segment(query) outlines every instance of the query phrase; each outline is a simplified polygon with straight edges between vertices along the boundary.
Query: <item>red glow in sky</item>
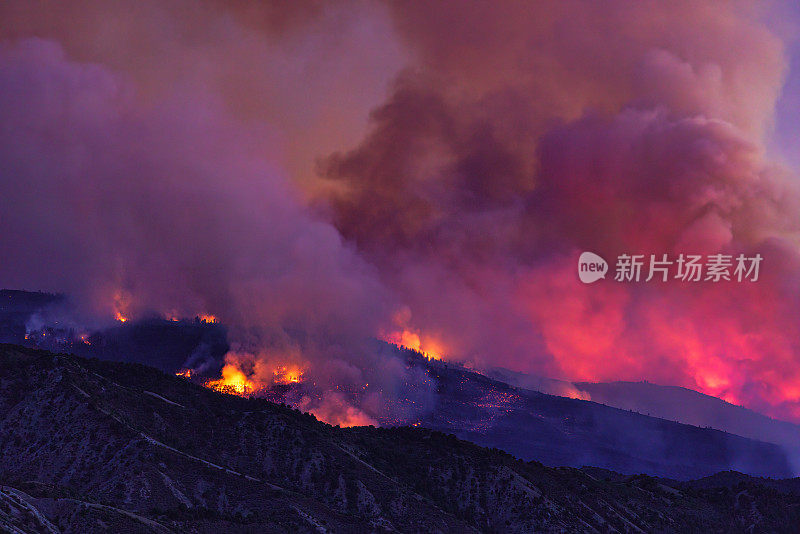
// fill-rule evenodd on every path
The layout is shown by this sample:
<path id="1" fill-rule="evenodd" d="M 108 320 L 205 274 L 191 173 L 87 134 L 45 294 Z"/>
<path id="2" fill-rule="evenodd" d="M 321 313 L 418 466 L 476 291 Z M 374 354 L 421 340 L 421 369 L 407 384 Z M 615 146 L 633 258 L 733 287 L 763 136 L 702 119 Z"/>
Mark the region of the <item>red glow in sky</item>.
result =
<path id="1" fill-rule="evenodd" d="M 795 58 L 798 12 L 779 4 L 673 2 L 401 3 L 292 3 L 249 6 L 227 1 L 110 3 L 90 0 L 35 7 L 26 2 L 3 2 L 0 48 L 0 240 L 2 285 L 70 293 L 84 314 L 128 320 L 153 310 L 176 317 L 224 318 L 237 357 L 255 369 L 261 360 L 267 381 L 278 365 L 298 364 L 291 377 L 316 376 L 327 397 L 316 409 L 345 424 L 375 419 L 379 401 L 356 409 L 332 392 L 340 385 L 388 391 L 398 369 L 365 349 L 364 340 L 378 336 L 445 357 L 571 380 L 646 380 L 692 388 L 782 418 L 800 422 L 800 230 L 797 155 L 786 151 L 799 131 L 786 120 L 797 107 Z M 624 254 L 761 254 L 762 276 L 755 283 L 625 284 L 608 279 L 586 286 L 576 278 L 576 261 L 583 250 L 609 258 Z"/>

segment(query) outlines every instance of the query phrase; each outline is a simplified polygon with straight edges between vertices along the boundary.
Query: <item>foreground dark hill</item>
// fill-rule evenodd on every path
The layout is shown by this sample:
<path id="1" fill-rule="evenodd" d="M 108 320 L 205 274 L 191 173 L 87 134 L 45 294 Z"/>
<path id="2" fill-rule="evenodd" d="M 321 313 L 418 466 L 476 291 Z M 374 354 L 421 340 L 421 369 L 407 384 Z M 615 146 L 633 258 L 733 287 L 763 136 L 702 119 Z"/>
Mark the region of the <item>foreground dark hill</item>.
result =
<path id="1" fill-rule="evenodd" d="M 553 469 L 425 429 L 332 428 L 312 417 L 263 400 L 226 396 L 141 365 L 112 363 L 0 345 L 0 521 L 0 528 L 14 532 L 527 532 L 616 532 L 637 531 L 696 532 L 795 531 L 800 522 L 800 500 L 791 481 L 775 482 L 746 478 L 681 483 L 641 476 L 627 477 L 600 470 Z"/>
<path id="2" fill-rule="evenodd" d="M 424 426 L 456 435 L 460 438 L 486 446 L 500 448 L 524 460 L 537 460 L 552 466 L 597 466 L 629 474 L 642 473 L 679 479 L 697 478 L 728 470 L 740 471 L 759 476 L 788 477 L 794 475 L 785 447 L 714 430 L 683 424 L 587 401 L 546 394 L 512 386 L 457 365 L 427 360 L 406 350 L 409 365 L 424 366 L 436 385 L 436 406 L 417 421 Z"/>

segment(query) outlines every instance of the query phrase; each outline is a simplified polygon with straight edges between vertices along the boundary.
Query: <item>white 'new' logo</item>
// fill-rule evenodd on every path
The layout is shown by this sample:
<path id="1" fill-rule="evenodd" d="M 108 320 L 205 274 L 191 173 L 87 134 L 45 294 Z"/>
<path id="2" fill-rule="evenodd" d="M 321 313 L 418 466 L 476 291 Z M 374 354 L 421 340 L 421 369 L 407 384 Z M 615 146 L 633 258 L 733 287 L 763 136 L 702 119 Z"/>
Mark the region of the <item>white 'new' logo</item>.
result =
<path id="1" fill-rule="evenodd" d="M 602 278 L 604 278 L 608 270 L 608 264 L 603 258 L 591 252 L 584 252 L 579 256 L 578 267 L 578 275 L 581 281 L 587 284 L 592 283 Z"/>

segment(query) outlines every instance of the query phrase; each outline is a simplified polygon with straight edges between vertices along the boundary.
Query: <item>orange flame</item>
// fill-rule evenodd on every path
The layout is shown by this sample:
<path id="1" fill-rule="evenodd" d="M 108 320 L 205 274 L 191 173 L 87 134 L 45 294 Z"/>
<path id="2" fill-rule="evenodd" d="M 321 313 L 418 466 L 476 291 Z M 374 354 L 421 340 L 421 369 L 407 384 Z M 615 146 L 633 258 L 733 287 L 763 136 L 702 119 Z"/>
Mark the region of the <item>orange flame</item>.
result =
<path id="1" fill-rule="evenodd" d="M 245 374 L 235 365 L 228 363 L 222 368 L 222 376 L 220 379 L 207 381 L 204 385 L 219 392 L 224 393 L 247 397 L 252 395 L 258 389 L 253 382 L 249 380 Z"/>
<path id="2" fill-rule="evenodd" d="M 302 382 L 304 370 L 296 365 L 282 365 L 275 368 L 273 375 L 273 381 L 275 384 L 286 385 Z"/>
<path id="3" fill-rule="evenodd" d="M 383 336 L 383 340 L 401 347 L 414 350 L 432 359 L 439 360 L 443 358 L 444 349 L 440 343 L 428 336 L 421 335 L 416 331 L 405 329 L 391 332 Z"/>
<path id="4" fill-rule="evenodd" d="M 181 370 L 176 372 L 175 375 L 178 376 L 188 379 L 192 377 L 193 372 L 192 369 L 183 369 Z"/>
<path id="5" fill-rule="evenodd" d="M 199 314 L 194 316 L 190 315 L 189 318 L 194 317 L 194 319 L 202 323 L 213 324 L 219 323 L 219 319 L 215 315 L 209 314 Z M 164 319 L 173 322 L 179 322 L 186 317 L 181 315 L 174 310 L 163 314 Z"/>
<path id="6" fill-rule="evenodd" d="M 378 425 L 377 421 L 368 414 L 357 407 L 350 404 L 341 393 L 331 392 L 327 392 L 319 399 L 314 400 L 307 396 L 302 398 L 299 404 L 299 408 L 304 411 L 308 411 L 314 414 L 317 419 L 331 425 L 337 425 L 341 427 L 347 427 L 373 425 Z"/>
<path id="7" fill-rule="evenodd" d="M 129 296 L 120 290 L 115 292 L 113 296 L 113 301 L 114 316 L 115 320 L 121 323 L 124 323 L 128 321 Z"/>
<path id="8" fill-rule="evenodd" d="M 302 363 L 281 363 L 250 360 L 254 356 L 246 353 L 228 353 L 221 378 L 204 382 L 204 386 L 220 392 L 245 397 L 250 397 L 266 391 L 271 387 L 277 385 L 290 385 L 303 382 L 308 366 Z M 340 393 L 330 391 L 313 399 L 306 394 L 295 406 L 305 411 L 311 412 L 319 419 L 330 424 L 344 427 L 370 425 L 378 425 L 376 421 L 365 412 L 353 405 Z M 175 373 L 181 376 L 191 376 L 191 370 L 186 369 Z M 298 361 L 293 356 L 290 360 L 285 356 L 277 361 Z M 247 373 L 242 369 L 253 369 Z"/>
<path id="9" fill-rule="evenodd" d="M 222 392 L 244 396 L 250 396 L 266 390 L 276 385 L 289 385 L 303 382 L 307 366 L 295 358 L 284 355 L 280 358 L 268 359 L 264 357 L 259 358 L 252 354 L 229 352 L 226 356 L 226 362 L 222 370 L 221 378 L 205 382 L 205 386 Z"/>

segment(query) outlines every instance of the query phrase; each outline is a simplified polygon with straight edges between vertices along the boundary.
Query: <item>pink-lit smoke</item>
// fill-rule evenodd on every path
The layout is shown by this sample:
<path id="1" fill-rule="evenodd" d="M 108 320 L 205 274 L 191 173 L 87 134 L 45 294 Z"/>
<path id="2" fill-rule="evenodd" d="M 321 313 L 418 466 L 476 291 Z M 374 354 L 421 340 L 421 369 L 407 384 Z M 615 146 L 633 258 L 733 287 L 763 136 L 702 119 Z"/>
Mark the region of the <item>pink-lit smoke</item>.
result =
<path id="1" fill-rule="evenodd" d="M 0 285 L 69 292 L 89 317 L 109 317 L 121 300 L 132 316 L 151 310 L 188 315 L 210 312 L 232 326 L 233 358 L 257 378 L 287 358 L 308 365 L 308 379 L 321 384 L 321 405 L 307 404 L 330 420 L 370 422 L 383 414 L 378 395 L 398 392 L 393 376 L 415 382 L 395 360 L 375 355 L 367 339 L 398 327 L 458 358 L 570 380 L 645 379 L 695 388 L 775 415 L 800 420 L 800 326 L 793 314 L 799 298 L 796 178 L 766 151 L 788 62 L 784 51 L 790 28 L 775 6 L 744 3 L 442 2 L 349 5 L 320 3 L 250 5 L 236 2 L 85 2 L 65 4 L 4 3 L 0 59 L 0 223 Z M 585 249 L 612 258 L 621 253 L 762 253 L 762 279 L 752 284 L 580 284 L 575 274 L 577 255 Z M 357 409 L 328 386 L 370 387 Z"/>

